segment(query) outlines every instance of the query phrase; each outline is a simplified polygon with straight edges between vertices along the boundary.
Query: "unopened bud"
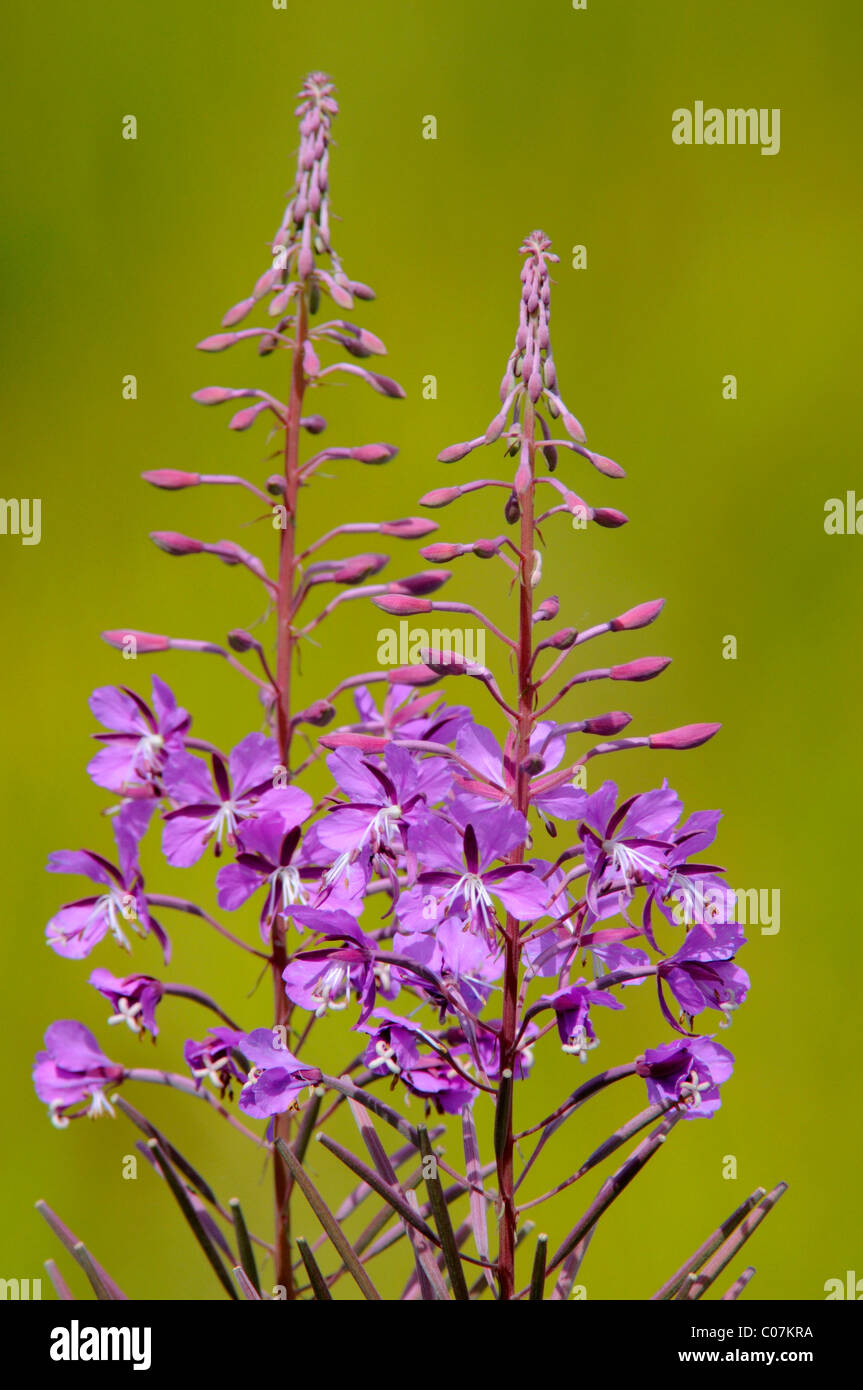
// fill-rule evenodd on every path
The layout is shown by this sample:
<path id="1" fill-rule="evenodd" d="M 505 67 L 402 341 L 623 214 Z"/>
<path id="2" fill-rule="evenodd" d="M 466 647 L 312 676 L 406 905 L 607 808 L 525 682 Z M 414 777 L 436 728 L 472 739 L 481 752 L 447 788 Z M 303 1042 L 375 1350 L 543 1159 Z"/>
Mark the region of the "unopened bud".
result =
<path id="1" fill-rule="evenodd" d="M 620 732 L 631 723 L 632 716 L 626 712 L 615 711 L 584 721 L 583 726 L 583 732 L 600 736 L 607 736 L 614 735 Z"/>
<path id="2" fill-rule="evenodd" d="M 197 473 L 190 473 L 171 469 L 146 471 L 141 475 L 143 480 L 163 490 L 176 490 L 199 485 L 201 480 L 201 475 Z"/>
<path id="3" fill-rule="evenodd" d="M 631 662 L 611 667 L 611 678 L 615 680 L 642 681 L 652 679 L 663 671 L 671 662 L 670 658 L 648 657 L 635 660 Z"/>
<path id="4" fill-rule="evenodd" d="M 612 620 L 611 627 L 612 631 L 632 630 L 642 628 L 653 622 L 663 608 L 665 602 L 663 598 L 638 605 Z"/>
<path id="5" fill-rule="evenodd" d="M 448 487 L 431 490 L 420 499 L 420 504 L 432 508 L 440 508 L 448 505 L 461 495 L 461 489 L 457 487 Z"/>
<path id="6" fill-rule="evenodd" d="M 374 598 L 373 602 L 380 610 L 395 616 L 409 616 L 421 613 L 427 613 L 433 610 L 433 605 L 429 600 L 402 594 L 393 594 Z"/>
<path id="7" fill-rule="evenodd" d="M 704 743 L 713 737 L 722 726 L 717 723 L 712 724 L 703 723 L 684 726 L 662 733 L 650 735 L 648 741 L 650 749 L 681 750 L 696 747 Z"/>
<path id="8" fill-rule="evenodd" d="M 175 532 L 155 532 L 150 534 L 150 539 L 162 550 L 166 553 L 175 556 L 182 556 L 200 553 L 203 549 L 202 542 Z"/>
<path id="9" fill-rule="evenodd" d="M 101 637 L 107 644 L 119 650 L 125 649 L 131 640 L 134 644 L 137 652 L 144 653 L 169 650 L 171 646 L 171 639 L 165 636 L 128 629 L 102 631 Z"/>
<path id="10" fill-rule="evenodd" d="M 593 519 L 597 524 L 606 528 L 616 528 L 627 523 L 628 517 L 618 509 L 601 507 L 593 510 Z"/>
<path id="11" fill-rule="evenodd" d="M 402 539 L 419 539 L 438 530 L 437 524 L 426 518 L 406 518 L 380 524 L 380 533 Z"/>

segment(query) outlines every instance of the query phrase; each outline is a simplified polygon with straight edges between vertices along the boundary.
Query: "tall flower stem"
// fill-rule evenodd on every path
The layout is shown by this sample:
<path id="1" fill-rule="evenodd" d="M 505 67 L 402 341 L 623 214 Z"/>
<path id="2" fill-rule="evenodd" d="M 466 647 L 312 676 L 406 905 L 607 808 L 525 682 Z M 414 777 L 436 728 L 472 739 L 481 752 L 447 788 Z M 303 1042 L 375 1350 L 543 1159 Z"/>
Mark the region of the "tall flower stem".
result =
<path id="1" fill-rule="evenodd" d="M 277 607 L 277 683 L 278 695 L 276 722 L 281 764 L 290 776 L 291 725 L 291 680 L 295 640 L 293 620 L 296 561 L 296 514 L 299 485 L 299 438 L 305 383 L 303 349 L 308 329 L 307 286 L 304 282 L 299 298 L 286 429 L 284 460 L 285 490 L 284 494 L 285 524 L 281 531 Z M 289 1145 L 291 1133 L 290 1111 L 277 1116 L 274 1135 L 274 1219 L 275 1283 L 285 1288 L 287 1298 L 293 1298 L 293 1278 L 290 1232 L 290 1201 L 292 1178 L 275 1144 L 278 1137 Z M 287 960 L 284 922 L 277 916 L 273 928 L 271 968 L 273 984 L 275 1026 L 289 1028 L 292 1007 L 285 993 L 282 976 Z"/>
<path id="2" fill-rule="evenodd" d="M 524 418 L 524 451 L 527 476 L 518 495 L 520 511 L 519 618 L 518 643 L 518 694 L 515 739 L 515 807 L 526 816 L 529 808 L 529 775 L 525 768 L 534 722 L 534 688 L 532 683 L 533 645 L 534 468 L 535 462 L 535 411 L 532 403 L 527 403 Z M 511 1300 L 515 1291 L 515 1256 L 517 1215 L 514 1197 L 514 1163 L 513 1115 L 510 1107 L 502 1148 L 498 1156 L 498 1176 L 500 1207 L 500 1237 L 498 1267 L 501 1300 Z M 501 1069 L 510 1069 L 515 1076 L 517 1042 L 519 1031 L 519 1003 L 521 955 L 520 922 L 507 913 L 505 928 L 505 959 L 501 1037 Z M 510 863 L 521 863 L 525 855 L 521 845 L 513 854 Z"/>

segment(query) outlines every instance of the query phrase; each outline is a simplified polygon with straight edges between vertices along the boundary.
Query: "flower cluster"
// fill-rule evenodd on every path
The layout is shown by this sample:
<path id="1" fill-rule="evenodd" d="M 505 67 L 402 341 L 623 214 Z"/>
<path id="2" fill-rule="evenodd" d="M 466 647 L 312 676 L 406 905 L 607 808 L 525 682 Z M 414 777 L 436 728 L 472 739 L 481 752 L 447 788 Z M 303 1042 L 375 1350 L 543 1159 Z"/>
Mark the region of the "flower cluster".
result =
<path id="1" fill-rule="evenodd" d="M 158 488 L 239 485 L 271 505 L 279 534 L 277 576 L 237 544 L 156 532 L 158 548 L 174 557 L 209 554 L 253 574 L 276 617 L 275 659 L 249 631 L 234 630 L 223 644 L 129 631 L 105 633 L 110 644 L 140 654 L 178 650 L 219 656 L 257 690 L 257 725 L 228 753 L 198 733 L 164 681 L 154 675 L 150 700 L 126 687 L 99 688 L 90 700 L 102 748 L 88 765 L 92 781 L 113 795 L 114 858 L 93 849 L 56 852 L 50 871 L 92 881 L 98 892 L 62 905 L 47 926 L 47 943 L 62 957 L 87 958 L 110 936 L 120 949 L 152 934 L 169 963 L 164 913 L 191 913 L 269 970 L 276 990 L 274 1014 L 245 1027 L 194 986 L 96 967 L 89 981 L 109 1005 L 108 1021 L 157 1040 L 156 1012 L 180 995 L 217 1014 L 220 1023 L 186 1044 L 181 1074 L 117 1065 L 78 1022 L 52 1024 L 35 1067 L 35 1086 L 55 1122 L 113 1112 L 109 1095 L 131 1082 L 157 1081 L 203 1099 L 235 1125 L 265 1120 L 276 1193 L 275 1278 L 294 1297 L 297 1273 L 285 1214 L 327 1091 L 374 1112 L 422 1149 L 428 1138 L 380 1095 L 393 1090 L 418 1113 L 460 1117 L 468 1171 L 453 1192 L 469 1194 L 476 1255 L 504 1299 L 514 1298 L 518 1227 L 515 1139 L 542 1131 L 529 1168 L 547 1140 L 590 1094 L 628 1078 L 644 1080 L 646 1104 L 571 1180 L 649 1125 L 660 1123 L 629 1160 L 640 1167 L 678 1120 L 713 1115 L 734 1060 L 715 1038 L 747 995 L 749 980 L 735 958 L 745 939 L 732 911 L 705 913 L 707 901 L 735 902 L 719 866 L 704 859 L 717 833 L 719 811 L 688 814 L 667 781 L 633 796 L 608 779 L 589 789 L 586 774 L 596 758 L 632 749 L 674 751 L 706 743 L 720 726 L 700 724 L 632 736 L 626 711 L 570 712 L 585 685 L 640 682 L 660 676 L 668 659 L 642 655 L 568 672 L 586 643 L 647 628 L 664 606 L 652 600 L 584 630 L 555 627 L 561 600 L 542 591 L 542 522 L 564 512 L 571 523 L 618 527 L 627 519 L 617 508 L 586 503 L 556 472 L 561 448 L 587 460 L 606 480 L 624 476 L 619 465 L 587 448 L 584 431 L 560 395 L 549 333 L 553 254 L 542 232 L 524 241 L 518 330 L 500 389 L 501 407 L 484 433 L 439 455 L 448 464 L 490 446 L 517 460 L 514 477 L 474 479 L 425 494 L 423 505 L 440 509 L 473 490 L 504 488 L 503 533 L 492 539 L 429 543 L 421 553 L 430 568 L 384 583 L 388 555 L 370 551 L 326 560 L 319 552 L 353 534 L 420 540 L 438 528 L 425 518 L 343 522 L 299 549 L 299 495 L 324 462 L 385 463 L 393 446 L 325 447 L 303 462 L 299 441 L 328 427 L 304 402 L 337 371 L 360 377 L 386 397 L 404 394 L 394 381 L 350 362 L 322 366 L 321 350 L 333 346 L 360 360 L 385 350 L 376 336 L 343 319 L 316 320 L 325 297 L 344 310 L 372 291 L 347 277 L 330 241 L 329 132 L 338 109 L 329 80 L 314 73 L 301 92 L 299 171 L 273 247 L 273 264 L 201 348 L 214 353 L 254 338 L 261 356 L 288 354 L 289 400 L 260 389 L 206 387 L 194 397 L 205 405 L 250 398 L 229 423 L 240 432 L 267 413 L 285 466 L 260 487 L 241 477 L 159 470 L 144 476 Z M 502 648 L 515 677 L 509 694 L 489 667 L 428 647 L 412 666 L 345 675 L 335 689 L 298 706 L 294 686 L 300 644 L 349 600 L 369 600 L 388 614 L 470 613 Z M 501 562 L 518 594 L 517 631 L 510 637 L 473 606 L 436 597 L 452 575 L 443 566 L 466 556 Z M 565 1069 L 614 1049 L 614 1014 L 649 980 L 656 989 L 644 1052 L 573 1087 Z M 155 838 L 172 869 L 210 862 L 219 917 L 191 901 L 146 887 L 139 860 L 143 837 Z M 516 1133 L 520 1087 L 538 1066 L 560 1068 L 569 1099 L 539 1126 Z M 343 1012 L 356 1036 L 349 1076 L 329 1077 L 314 1063 L 315 1031 L 331 1012 Z M 489 1257 L 477 1128 L 492 1116 L 500 1248 Z M 385 1196 L 402 1220 L 411 1207 L 380 1144 L 359 1122 Z M 409 1220 L 422 1296 L 448 1296 L 437 1265 L 415 1238 L 434 1232 Z M 565 1296 L 581 1257 L 578 1226 L 548 1267 L 559 1272 L 555 1296 Z M 465 1280 L 436 1194 L 432 1201 L 451 1288 L 459 1298 Z M 297 783 L 307 765 L 323 758 L 332 782 L 317 803 Z M 451 679 L 474 681 L 479 707 L 446 703 L 437 685 Z M 298 727 L 326 730 L 305 762 L 295 760 Z M 235 328 L 268 297 L 271 326 Z M 363 1263 L 340 1245 L 341 1256 L 365 1290 Z M 304 1246 L 302 1261 L 319 1297 L 321 1273 Z M 315 615 L 307 612 L 323 584 L 337 592 Z M 544 486 L 561 499 L 542 512 L 536 503 Z M 257 1287 L 239 1241 L 243 1279 Z M 173 1158 L 163 1145 L 158 1162 L 167 1173 Z M 535 1281 L 546 1277 L 544 1248 Z"/>

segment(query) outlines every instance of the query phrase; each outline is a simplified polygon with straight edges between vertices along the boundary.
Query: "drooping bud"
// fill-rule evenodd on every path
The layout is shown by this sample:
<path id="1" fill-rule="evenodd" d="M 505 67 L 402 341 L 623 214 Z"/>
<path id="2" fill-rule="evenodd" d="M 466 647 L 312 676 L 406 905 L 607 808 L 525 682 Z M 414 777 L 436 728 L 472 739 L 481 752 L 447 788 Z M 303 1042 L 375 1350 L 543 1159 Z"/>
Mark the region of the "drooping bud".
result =
<path id="1" fill-rule="evenodd" d="M 424 558 L 435 564 L 446 563 L 469 552 L 471 547 L 459 544 L 441 542 L 432 544 L 421 549 L 419 553 Z"/>
<path id="2" fill-rule="evenodd" d="M 461 495 L 461 489 L 457 487 L 447 487 L 432 490 L 424 495 L 420 500 L 420 504 L 432 508 L 440 508 L 448 505 Z"/>
<path id="3" fill-rule="evenodd" d="M 633 630 L 645 627 L 654 621 L 666 603 L 663 598 L 638 605 L 612 620 L 610 625 L 612 631 Z"/>
<path id="4" fill-rule="evenodd" d="M 438 524 L 426 518 L 405 518 L 393 521 L 381 523 L 379 529 L 382 534 L 409 540 L 421 538 L 438 530 Z"/>
<path id="5" fill-rule="evenodd" d="M 102 631 L 101 637 L 107 644 L 118 650 L 125 650 L 131 641 L 136 651 L 140 653 L 146 653 L 169 650 L 171 646 L 171 639 L 165 636 L 128 629 Z"/>
<path id="6" fill-rule="evenodd" d="M 560 606 L 558 596 L 550 596 L 539 604 L 533 615 L 533 622 L 535 623 L 554 620 L 558 615 Z"/>
<path id="7" fill-rule="evenodd" d="M 387 587 L 389 593 L 404 593 L 416 596 L 423 596 L 438 591 L 451 577 L 451 572 L 447 570 L 434 571 L 429 570 L 395 581 Z"/>
<path id="8" fill-rule="evenodd" d="M 684 726 L 662 733 L 650 735 L 647 743 L 651 749 L 680 750 L 697 747 L 711 739 L 721 727 L 720 723 L 702 723 Z"/>
<path id="9" fill-rule="evenodd" d="M 618 509 L 601 507 L 593 509 L 593 520 L 599 525 L 606 528 L 616 528 L 625 524 L 628 522 L 628 517 Z"/>
<path id="10" fill-rule="evenodd" d="M 173 556 L 182 556 L 201 553 L 205 547 L 202 542 L 175 532 L 154 532 L 150 534 L 150 539 L 162 550 L 166 553 Z"/>
<path id="11" fill-rule="evenodd" d="M 314 727 L 323 728 L 330 724 L 335 717 L 336 713 L 335 706 L 326 699 L 319 699 L 297 714 L 292 721 L 293 725 L 307 724 Z"/>
<path id="12" fill-rule="evenodd" d="M 632 715 L 619 711 L 615 711 L 586 720 L 583 724 L 583 732 L 599 736 L 607 736 L 614 735 L 620 732 L 632 722 Z"/>
<path id="13" fill-rule="evenodd" d="M 408 595 L 395 594 L 376 597 L 372 600 L 375 606 L 387 613 L 396 616 L 406 616 L 433 611 L 434 606 L 429 600 Z"/>
<path id="14" fill-rule="evenodd" d="M 171 469 L 145 471 L 141 475 L 142 479 L 152 485 L 164 490 L 176 490 L 199 485 L 201 481 L 201 474 Z"/>
<path id="15" fill-rule="evenodd" d="M 671 664 L 671 658 L 647 657 L 612 667 L 610 672 L 611 678 L 615 680 L 638 681 L 650 680 L 659 674 Z"/>

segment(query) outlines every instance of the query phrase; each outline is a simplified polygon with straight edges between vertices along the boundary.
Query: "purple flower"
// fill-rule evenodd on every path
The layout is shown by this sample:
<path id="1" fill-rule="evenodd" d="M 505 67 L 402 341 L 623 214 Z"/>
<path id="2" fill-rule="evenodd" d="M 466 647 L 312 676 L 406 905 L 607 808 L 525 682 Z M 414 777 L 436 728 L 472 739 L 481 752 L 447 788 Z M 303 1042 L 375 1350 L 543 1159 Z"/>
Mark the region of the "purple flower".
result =
<path id="1" fill-rule="evenodd" d="M 625 906 L 638 885 L 664 885 L 668 876 L 670 855 L 673 847 L 669 838 L 681 811 L 681 804 L 675 793 L 664 784 L 662 788 L 632 797 L 615 810 L 617 791 L 616 785 L 608 780 L 586 801 L 580 833 L 584 844 L 585 862 L 589 870 L 585 894 L 588 905 L 596 915 L 601 915 L 597 896 L 602 892 L 617 892 Z"/>
<path id="2" fill-rule="evenodd" d="M 581 979 L 575 983 L 541 999 L 538 1003 L 548 1006 L 555 1011 L 558 1030 L 563 1051 L 575 1054 L 582 1063 L 586 1062 L 588 1051 L 599 1045 L 590 1017 L 590 1008 L 595 1005 L 603 1005 L 619 1010 L 624 1006 L 607 991 L 594 989 Z"/>
<path id="3" fill-rule="evenodd" d="M 384 751 L 383 766 L 374 763 L 353 748 L 338 749 L 327 758 L 327 765 L 339 787 L 350 800 L 339 804 L 315 827 L 319 843 L 338 856 L 325 879 L 331 884 L 344 874 L 347 865 L 359 858 L 364 865 L 373 865 L 395 882 L 394 864 L 405 847 L 409 828 L 426 809 L 426 803 L 442 798 L 449 788 L 450 778 L 447 769 L 433 766 L 438 760 L 420 764 L 410 753 L 394 744 L 389 744 Z"/>
<path id="4" fill-rule="evenodd" d="M 516 779 L 512 735 L 508 739 L 504 753 L 489 729 L 470 723 L 459 731 L 456 741 L 456 752 L 480 774 L 484 781 L 470 780 L 457 772 L 455 780 L 462 789 L 455 798 L 454 811 L 464 822 L 494 807 L 496 803 L 511 801 Z M 547 829 L 553 830 L 548 817 L 574 820 L 584 815 L 588 800 L 587 793 L 570 785 L 564 785 L 547 791 L 535 790 L 530 804 L 539 812 Z M 566 751 L 566 737 L 556 733 L 556 724 L 549 721 L 537 723 L 530 740 L 530 753 L 543 762 L 540 772 L 531 779 L 533 785 L 559 765 Z"/>
<path id="5" fill-rule="evenodd" d="M 248 1078 L 240 1093 L 239 1105 L 244 1112 L 255 1118 L 264 1119 L 297 1107 L 297 1099 L 304 1088 L 315 1085 L 321 1078 L 321 1070 L 306 1065 L 280 1044 L 277 1032 L 267 1028 L 260 1028 L 240 1037 L 241 1050 L 251 1064 Z"/>
<path id="6" fill-rule="evenodd" d="M 460 1030 L 451 1029 L 442 1034 L 431 1033 L 414 1020 L 395 1014 L 384 1008 L 377 1008 L 372 1016 L 379 1022 L 365 1022 L 358 1029 L 369 1034 L 370 1040 L 364 1058 L 370 1070 L 399 1078 L 410 1092 L 420 1097 L 440 1112 L 456 1114 L 475 1100 L 478 1090 L 468 1076 L 462 1074 L 435 1045 L 453 1056 L 467 1051 L 466 1042 Z M 430 1050 L 420 1053 L 421 1042 Z M 459 1058 L 458 1065 L 463 1068 L 464 1062 Z"/>
<path id="7" fill-rule="evenodd" d="M 49 944 L 61 957 L 83 959 L 109 931 L 122 949 L 131 950 L 124 928 L 128 926 L 143 938 L 151 930 L 160 943 L 165 961 L 169 960 L 170 950 L 166 934 L 160 925 L 150 914 L 137 857 L 138 845 L 150 818 L 153 804 L 142 801 L 131 801 L 124 804 L 114 820 L 113 827 L 118 853 L 118 865 L 114 864 L 96 852 L 87 850 L 54 852 L 49 858 L 46 870 L 53 873 L 82 875 L 103 886 L 106 891 L 64 905 L 47 924 L 46 937 Z"/>
<path id="8" fill-rule="evenodd" d="M 376 942 L 362 931 L 353 917 L 343 910 L 331 911 L 313 908 L 292 908 L 290 915 L 303 925 L 326 937 L 340 939 L 344 944 L 305 951 L 290 960 L 283 972 L 285 991 L 290 1001 L 321 1016 L 330 1010 L 342 1010 L 349 1004 L 352 994 L 356 994 L 361 1004 L 360 1023 L 364 1023 L 373 1009 L 378 986 L 385 997 L 394 998 L 399 986 L 393 983 L 386 962 L 378 962 Z"/>
<path id="9" fill-rule="evenodd" d="M 185 735 L 192 723 L 189 714 L 178 706 L 171 690 L 158 676 L 152 675 L 152 707 L 133 691 L 125 687 L 100 687 L 93 692 L 89 702 L 91 712 L 110 732 L 93 736 L 106 744 L 88 764 L 88 772 L 96 784 L 124 797 L 155 797 L 161 795 L 159 777 L 167 757 L 183 750 Z"/>
<path id="10" fill-rule="evenodd" d="M 491 992 L 491 983 L 499 978 L 504 968 L 503 954 L 497 943 L 491 948 L 484 938 L 473 932 L 466 932 L 462 921 L 457 917 L 449 917 L 439 924 L 433 932 L 409 934 L 396 933 L 393 944 L 395 954 L 408 957 L 438 974 L 442 981 L 457 993 L 458 999 L 468 1013 L 478 1015 L 485 1005 Z M 395 967 L 397 973 L 425 992 L 436 1007 L 444 1009 L 453 1007 L 426 979 L 410 976 L 409 972 Z"/>
<path id="11" fill-rule="evenodd" d="M 311 798 L 298 788 L 273 786 L 273 777 L 279 765 L 275 741 L 254 732 L 242 740 L 229 755 L 227 768 L 219 754 L 212 755 L 212 777 L 201 759 L 184 752 L 173 755 L 166 763 L 163 774 L 166 793 L 177 807 L 166 814 L 162 847 L 168 862 L 178 867 L 188 867 L 199 860 L 211 839 L 217 856 L 221 854 L 223 840 L 232 846 L 237 844 L 239 828 L 245 819 L 277 808 L 291 824 L 298 824 L 312 809 Z"/>
<path id="12" fill-rule="evenodd" d="M 301 851 L 300 827 L 281 811 L 270 811 L 256 818 L 245 821 L 241 829 L 241 846 L 235 863 L 221 868 L 217 876 L 219 907 L 234 911 L 264 885 L 266 889 L 260 915 L 260 931 L 265 943 L 270 939 L 274 919 L 279 918 L 284 922 L 290 920 L 289 908 L 293 906 L 322 906 L 325 895 L 328 907 L 347 910 L 357 917 L 362 909 L 362 898 L 367 876 L 357 865 L 348 865 L 344 877 L 331 886 L 323 884 L 324 868 L 308 861 L 307 850 L 317 848 L 311 831 Z M 331 856 L 324 850 L 327 864 Z"/>
<path id="13" fill-rule="evenodd" d="M 114 1013 L 108 1020 L 109 1025 L 124 1023 L 136 1034 L 148 1032 L 155 1038 L 159 1028 L 155 1020 L 155 1009 L 165 992 L 159 980 L 138 973 L 119 979 L 103 968 L 98 968 L 90 974 L 89 983 L 111 1003 Z"/>
<path id="14" fill-rule="evenodd" d="M 512 807 L 501 807 L 478 817 L 476 827 L 468 824 L 462 836 L 452 825 L 438 817 L 428 816 L 412 834 L 412 847 L 421 862 L 429 867 L 417 877 L 417 888 L 398 915 L 407 932 L 428 931 L 433 924 L 421 902 L 424 892 L 435 904 L 433 921 L 452 914 L 494 943 L 497 923 L 492 897 L 497 898 L 506 910 L 522 921 L 533 921 L 545 913 L 550 894 L 548 887 L 530 866 L 505 864 L 495 868 L 489 867 L 497 860 L 502 859 L 528 839 L 529 829 L 526 819 Z"/>
<path id="15" fill-rule="evenodd" d="M 184 1058 L 199 1089 L 204 1079 L 209 1080 L 221 1096 L 229 1089 L 233 1080 L 245 1083 L 247 1072 L 241 1068 L 234 1054 L 241 1046 L 244 1036 L 243 1032 L 224 1026 L 209 1029 L 203 1041 L 187 1040 L 184 1046 Z"/>
<path id="16" fill-rule="evenodd" d="M 35 1057 L 33 1075 L 35 1090 L 40 1099 L 48 1105 L 51 1121 L 56 1127 L 64 1128 L 72 1118 L 85 1114 L 92 1118 L 105 1114 L 113 1115 L 114 1111 L 105 1093 L 106 1088 L 117 1085 L 124 1077 L 124 1068 L 114 1063 L 102 1053 L 95 1038 L 80 1022 L 63 1019 L 52 1024 L 45 1034 L 46 1051 L 39 1052 Z M 79 1111 L 71 1109 L 87 1101 L 89 1105 Z"/>
<path id="17" fill-rule="evenodd" d="M 678 951 L 660 963 L 657 969 L 657 982 L 661 1007 L 666 1018 L 677 1031 L 686 1031 L 679 1028 L 665 1000 L 662 985 L 666 983 L 686 1016 L 691 1020 L 706 1008 L 722 1010 L 726 1022 L 730 1022 L 730 1012 L 745 1000 L 749 985 L 749 977 L 743 969 L 735 964 L 733 958 L 737 950 L 746 943 L 740 924 L 721 924 L 712 929 L 702 926 L 694 927 L 688 934 Z"/>
<path id="18" fill-rule="evenodd" d="M 387 685 L 381 709 L 377 707 L 367 687 L 361 686 L 356 689 L 354 699 L 360 723 L 349 727 L 369 735 L 450 744 L 458 731 L 471 717 L 470 710 L 464 706 L 450 707 L 438 704 L 441 697 L 438 691 L 418 695 L 414 686 L 392 682 Z"/>
<path id="19" fill-rule="evenodd" d="M 663 1105 L 674 1100 L 683 1103 L 685 1118 L 709 1117 L 721 1106 L 719 1086 L 732 1075 L 734 1058 L 730 1052 L 705 1036 L 667 1043 L 646 1051 L 636 1064 L 638 1074 L 646 1079 L 649 1103 Z"/>

